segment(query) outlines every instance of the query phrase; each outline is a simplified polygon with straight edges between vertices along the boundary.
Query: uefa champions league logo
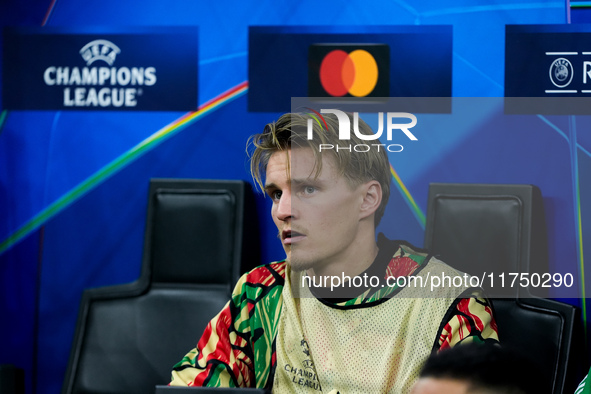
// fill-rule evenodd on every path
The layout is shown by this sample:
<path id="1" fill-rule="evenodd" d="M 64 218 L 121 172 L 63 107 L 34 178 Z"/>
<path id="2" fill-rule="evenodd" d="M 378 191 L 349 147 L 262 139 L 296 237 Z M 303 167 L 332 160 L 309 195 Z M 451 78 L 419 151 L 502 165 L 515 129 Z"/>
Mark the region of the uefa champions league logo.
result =
<path id="1" fill-rule="evenodd" d="M 156 68 L 152 66 L 144 67 L 113 67 L 118 54 L 122 53 L 121 49 L 112 42 L 102 39 L 98 39 L 89 42 L 79 50 L 79 54 L 86 63 L 85 67 L 66 65 L 52 65 L 46 68 L 43 74 L 43 80 L 47 86 L 63 86 L 63 107 L 100 107 L 104 108 L 123 107 L 136 107 L 138 103 L 138 98 L 144 95 L 144 87 L 154 86 L 157 81 Z"/>
<path id="2" fill-rule="evenodd" d="M 555 86 L 559 88 L 563 88 L 569 85 L 573 78 L 573 69 L 572 65 L 569 60 L 563 58 L 559 58 L 554 60 L 550 67 L 549 73 L 551 81 Z"/>

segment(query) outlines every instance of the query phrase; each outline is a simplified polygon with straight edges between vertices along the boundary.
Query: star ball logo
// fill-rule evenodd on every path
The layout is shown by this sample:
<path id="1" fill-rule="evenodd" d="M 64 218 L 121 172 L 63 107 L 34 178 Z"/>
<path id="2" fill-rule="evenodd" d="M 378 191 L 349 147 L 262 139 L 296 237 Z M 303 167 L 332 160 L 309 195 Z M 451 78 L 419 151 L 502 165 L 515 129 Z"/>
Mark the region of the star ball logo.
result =
<path id="1" fill-rule="evenodd" d="M 561 88 L 568 86 L 571 82 L 573 78 L 573 67 L 571 63 L 568 59 L 562 57 L 553 61 L 551 65 L 549 70 L 550 78 L 552 82 L 556 87 Z"/>
<path id="2" fill-rule="evenodd" d="M 314 44 L 309 47 L 308 64 L 309 69 L 308 76 L 308 97 L 389 97 L 390 51 L 388 44 Z"/>
<path id="3" fill-rule="evenodd" d="M 79 52 L 82 57 L 86 62 L 87 65 L 89 66 L 97 60 L 101 60 L 105 62 L 110 66 L 112 66 L 116 59 L 116 56 L 121 52 L 120 48 L 110 41 L 99 39 L 100 40 L 95 40 L 85 45 Z"/>

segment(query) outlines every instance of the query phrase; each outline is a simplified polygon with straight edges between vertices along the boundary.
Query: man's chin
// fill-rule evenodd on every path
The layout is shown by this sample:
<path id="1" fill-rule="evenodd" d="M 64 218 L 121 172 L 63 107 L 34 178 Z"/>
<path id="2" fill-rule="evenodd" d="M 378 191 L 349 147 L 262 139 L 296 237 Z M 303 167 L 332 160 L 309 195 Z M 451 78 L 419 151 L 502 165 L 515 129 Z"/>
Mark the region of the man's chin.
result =
<path id="1" fill-rule="evenodd" d="M 294 258 L 289 254 L 288 255 L 286 259 L 287 264 L 289 264 L 292 271 L 296 272 L 309 270 L 309 269 L 314 267 L 315 264 L 313 262 L 306 260 Z"/>

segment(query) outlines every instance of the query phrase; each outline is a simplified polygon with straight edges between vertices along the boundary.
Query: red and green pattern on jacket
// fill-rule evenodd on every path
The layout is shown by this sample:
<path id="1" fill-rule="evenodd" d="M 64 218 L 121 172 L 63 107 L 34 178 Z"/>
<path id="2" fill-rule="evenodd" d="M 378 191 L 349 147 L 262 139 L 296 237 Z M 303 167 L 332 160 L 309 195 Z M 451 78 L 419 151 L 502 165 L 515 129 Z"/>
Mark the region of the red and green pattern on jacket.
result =
<path id="1" fill-rule="evenodd" d="M 241 277 L 234 290 L 231 300 L 217 316 L 209 323 L 196 347 L 174 366 L 172 385 L 227 387 L 265 387 L 273 373 L 276 364 L 275 353 L 275 340 L 282 303 L 281 295 L 285 279 L 285 262 L 280 262 L 259 267 Z"/>
<path id="2" fill-rule="evenodd" d="M 234 290 L 231 300 L 217 316 L 209 323 L 196 348 L 191 351 L 173 368 L 171 385 L 186 386 L 234 387 L 243 387 L 272 388 L 276 362 L 275 345 L 283 301 L 282 294 L 285 281 L 286 262 L 279 262 L 259 267 L 241 277 Z M 442 320 L 440 328 L 434 342 L 433 350 L 437 351 L 463 343 L 471 342 L 498 341 L 498 329 L 488 300 L 476 289 L 471 289 L 458 298 L 452 305 Z M 386 275 L 395 277 L 410 275 L 425 262 L 424 256 L 406 253 L 400 248 L 394 255 L 387 267 Z M 353 306 L 379 299 L 385 295 L 381 289 L 368 297 L 366 293 L 355 299 L 344 302 L 341 306 Z M 385 293 L 390 293 L 395 289 L 387 289 Z"/>

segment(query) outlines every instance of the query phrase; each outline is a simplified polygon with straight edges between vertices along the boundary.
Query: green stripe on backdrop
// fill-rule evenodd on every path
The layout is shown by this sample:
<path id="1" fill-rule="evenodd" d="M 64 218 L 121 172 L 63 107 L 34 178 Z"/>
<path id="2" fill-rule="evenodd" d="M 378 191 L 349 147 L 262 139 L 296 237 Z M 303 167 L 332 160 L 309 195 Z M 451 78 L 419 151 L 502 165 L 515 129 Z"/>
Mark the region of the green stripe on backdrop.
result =
<path id="1" fill-rule="evenodd" d="M 1 135 L 7 116 L 8 116 L 8 112 L 7 110 L 3 110 L 0 114 L 0 133 Z"/>

